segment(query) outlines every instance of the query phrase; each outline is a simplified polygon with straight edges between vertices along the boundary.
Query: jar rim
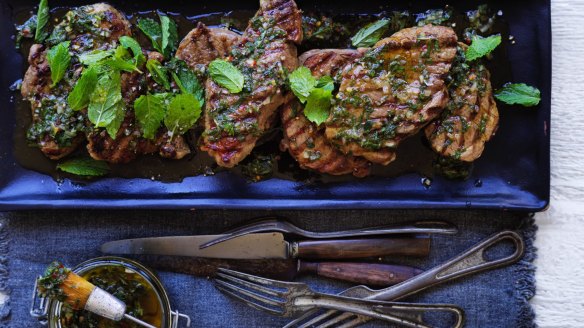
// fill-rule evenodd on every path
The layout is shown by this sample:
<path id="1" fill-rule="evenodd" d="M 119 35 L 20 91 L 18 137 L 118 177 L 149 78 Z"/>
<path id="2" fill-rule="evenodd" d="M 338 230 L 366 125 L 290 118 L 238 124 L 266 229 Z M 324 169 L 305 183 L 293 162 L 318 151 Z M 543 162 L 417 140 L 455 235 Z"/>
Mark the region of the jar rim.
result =
<path id="1" fill-rule="evenodd" d="M 115 256 L 102 256 L 85 261 L 70 269 L 77 274 L 82 274 L 92 269 L 110 265 L 118 265 L 129 269 L 135 272 L 141 276 L 150 284 L 160 303 L 163 319 L 163 323 L 162 327 L 170 327 L 172 322 L 172 314 L 170 302 L 168 295 L 157 274 L 153 271 L 142 264 L 134 260 Z M 52 301 L 49 307 L 48 318 L 49 327 L 54 328 L 61 328 L 59 317 L 60 317 L 62 303 L 57 301 Z"/>

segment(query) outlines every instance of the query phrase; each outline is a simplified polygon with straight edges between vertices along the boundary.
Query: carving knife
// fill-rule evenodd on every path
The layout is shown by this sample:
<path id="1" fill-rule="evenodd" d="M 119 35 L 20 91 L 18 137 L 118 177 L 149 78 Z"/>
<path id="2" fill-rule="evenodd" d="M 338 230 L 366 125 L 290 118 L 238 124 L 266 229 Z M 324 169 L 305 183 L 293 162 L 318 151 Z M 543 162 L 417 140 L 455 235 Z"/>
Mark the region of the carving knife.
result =
<path id="1" fill-rule="evenodd" d="M 393 256 L 414 256 L 419 257 L 429 255 L 430 238 L 426 237 L 408 238 L 383 238 L 324 240 L 286 241 L 282 233 L 274 232 L 244 235 L 201 250 L 199 246 L 209 241 L 217 239 L 223 235 L 209 235 L 162 237 L 131 239 L 114 241 L 103 244 L 101 248 L 102 253 L 114 254 L 155 255 L 218 259 L 245 260 L 264 260 L 303 259 L 295 263 L 296 273 L 312 273 L 331 278 L 371 285 L 391 285 L 410 278 L 422 272 L 416 268 L 378 263 L 322 262 L 308 262 L 303 260 L 330 259 L 334 260 Z"/>
<path id="2" fill-rule="evenodd" d="M 430 247 L 430 237 L 404 238 L 379 238 L 324 240 L 312 240 L 289 242 L 285 240 L 283 234 L 278 232 L 258 233 L 244 235 L 200 250 L 200 245 L 223 236 L 217 235 L 177 236 L 128 239 L 109 242 L 102 245 L 101 251 L 105 253 L 122 254 L 147 254 L 229 259 L 286 259 L 290 258 L 311 259 L 348 259 L 389 256 L 428 256 Z"/>

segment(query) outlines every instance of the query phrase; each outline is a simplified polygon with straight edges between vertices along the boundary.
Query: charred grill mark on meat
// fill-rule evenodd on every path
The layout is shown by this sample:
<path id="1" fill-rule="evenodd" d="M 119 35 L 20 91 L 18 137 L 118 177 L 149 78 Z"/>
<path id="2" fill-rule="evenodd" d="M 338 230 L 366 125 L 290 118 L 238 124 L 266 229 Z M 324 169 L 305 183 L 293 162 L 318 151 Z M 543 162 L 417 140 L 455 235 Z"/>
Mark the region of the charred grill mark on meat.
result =
<path id="1" fill-rule="evenodd" d="M 135 121 L 132 104 L 153 81 L 142 74 L 121 72 L 122 95 L 126 108 L 124 120 L 115 138 L 111 138 L 104 129 L 93 129 L 86 116 L 86 110 L 72 111 L 67 102 L 67 96 L 79 78 L 82 71 L 82 65 L 74 60 L 65 78 L 56 88 L 50 88 L 51 81 L 50 70 L 46 59 L 47 49 L 42 45 L 33 45 L 29 57 L 30 66 L 23 80 L 22 95 L 31 101 L 33 113 L 33 124 L 29 132 L 29 138 L 38 144 L 42 152 L 50 158 L 55 160 L 65 157 L 76 149 L 86 140 L 88 153 L 95 159 L 115 163 L 127 163 L 135 159 L 138 155 L 158 152 L 162 157 L 179 159 L 190 153 L 190 149 L 181 135 L 170 139 L 162 128 L 155 141 L 142 138 L 140 130 Z M 124 15 L 109 5 L 99 3 L 94 5 L 81 7 L 67 13 L 61 22 L 55 27 L 47 43 L 51 46 L 67 40 L 71 41 L 71 51 L 77 55 L 88 51 L 114 49 L 120 36 L 131 35 L 130 24 Z M 161 60 L 162 55 L 151 51 L 149 58 Z"/>
<path id="2" fill-rule="evenodd" d="M 289 153 L 293 156 L 303 169 L 311 169 L 323 173 L 334 175 L 352 174 L 358 177 L 363 177 L 369 175 L 370 163 L 363 158 L 343 154 L 331 144 L 324 134 L 324 129 L 309 121 L 303 114 L 303 106 L 296 98 L 292 98 L 282 106 L 281 118 L 284 135 L 281 145 L 281 149 L 288 149 Z M 327 50 L 310 50 L 299 57 L 300 63 L 310 69 L 315 77 L 319 77 L 327 75 L 333 76 L 346 65 L 361 57 L 363 52 L 355 50 L 346 50 L 331 49 Z"/>
<path id="3" fill-rule="evenodd" d="M 481 156 L 486 142 L 490 140 L 497 129 L 499 117 L 497 106 L 493 97 L 493 92 L 490 80 L 490 73 L 480 61 L 466 62 L 464 55 L 467 46 L 461 43 L 452 70 L 452 81 L 449 87 L 450 99 L 446 108 L 441 117 L 426 127 L 425 133 L 434 151 L 445 157 L 466 162 L 472 162 Z"/>
<path id="4" fill-rule="evenodd" d="M 48 49 L 44 45 L 36 44 L 31 47 L 29 58 L 29 67 L 24 77 L 21 92 L 23 96 L 31 102 L 32 116 L 32 124 L 27 134 L 29 140 L 38 145 L 41 151 L 49 158 L 55 160 L 65 157 L 81 145 L 84 139 L 83 133 L 89 128 L 84 111 L 75 112 L 69 106 L 66 98 L 81 74 L 81 65 L 77 63 L 72 63 L 64 79 L 55 88 L 49 88 L 52 83 L 50 69 L 46 58 Z M 104 50 L 112 48 L 118 38 L 123 35 L 131 35 L 129 22 L 119 11 L 107 4 L 100 3 L 78 8 L 67 13 L 61 22 L 57 24 L 47 43 L 53 46 L 65 40 L 71 41 L 71 52 L 78 53 L 98 49 Z"/>
<path id="5" fill-rule="evenodd" d="M 186 62 L 189 67 L 194 70 L 200 69 L 200 66 L 206 66 L 212 61 L 217 58 L 223 58 L 228 56 L 233 45 L 239 41 L 240 37 L 237 33 L 221 28 L 210 28 L 199 22 L 196 28 L 190 31 L 181 42 L 176 53 L 176 57 Z"/>
<path id="6" fill-rule="evenodd" d="M 444 77 L 448 72 L 456 53 L 457 37 L 451 28 L 436 26 L 425 26 L 404 29 L 385 39 L 380 41 L 362 58 L 345 68 L 341 74 L 341 83 L 339 92 L 326 125 L 326 134 L 344 153 L 364 157 L 371 162 L 387 165 L 395 159 L 395 150 L 402 140 L 415 134 L 441 113 L 448 101 L 448 95 Z"/>
<path id="7" fill-rule="evenodd" d="M 238 94 L 232 94 L 209 78 L 206 82 L 206 99 L 205 128 L 201 149 L 208 152 L 221 167 L 233 167 L 250 154 L 259 138 L 271 127 L 276 116 L 277 108 L 285 102 L 284 86 L 287 73 L 294 70 L 298 64 L 295 44 L 302 41 L 301 14 L 293 0 L 261 0 L 260 9 L 250 22 L 239 43 L 232 48 L 229 59 L 243 74 L 245 79 L 244 90 Z"/>
<path id="8" fill-rule="evenodd" d="M 122 97 L 126 106 L 125 118 L 114 140 L 104 129 L 95 129 L 87 134 L 87 150 L 92 158 L 117 164 L 129 163 L 141 155 L 158 153 L 160 157 L 171 159 L 181 159 L 192 152 L 183 135 L 169 136 L 165 127 L 160 128 L 155 139 L 151 140 L 143 138 L 140 128 L 136 122 L 133 107 L 134 101 L 147 90 L 154 90 L 158 87 L 152 78 L 136 72 L 122 72 L 121 77 L 121 85 Z M 157 52 L 153 51 L 148 53 L 148 58 L 164 62 L 164 56 Z"/>
<path id="9" fill-rule="evenodd" d="M 233 167 L 246 157 L 267 132 L 273 129 L 280 107 L 284 137 L 280 145 L 294 157 L 301 168 L 334 175 L 350 174 L 359 177 L 369 175 L 371 163 L 387 165 L 395 159 L 397 148 L 401 141 L 423 130 L 433 150 L 445 158 L 470 163 L 481 156 L 485 146 L 497 130 L 499 118 L 488 71 L 480 61 L 464 62 L 465 44 L 458 44 L 456 35 L 450 27 L 431 25 L 402 29 L 368 49 L 314 49 L 297 58 L 296 47 L 303 39 L 301 14 L 293 0 L 260 0 L 260 9 L 241 36 L 227 29 L 209 28 L 200 22 L 180 43 L 175 58 L 182 60 L 163 64 L 167 70 L 191 69 L 205 84 L 204 120 L 199 121 L 204 127 L 200 148 L 210 154 L 221 167 Z M 99 3 L 70 10 L 57 24 L 44 45 L 32 45 L 28 59 L 29 67 L 24 77 L 21 92 L 31 103 L 33 121 L 27 135 L 49 159 L 57 160 L 67 156 L 86 142 L 88 152 L 94 159 L 117 163 L 128 163 L 143 154 L 154 154 L 173 159 L 181 159 L 192 152 L 183 135 L 171 136 L 163 125 L 153 140 L 145 139 L 133 109 L 134 100 L 148 92 L 173 94 L 180 89 L 170 76 L 170 88 L 159 86 L 149 74 L 119 71 L 125 117 L 116 136 L 112 138 L 104 128 L 95 128 L 87 117 L 87 110 L 72 111 L 66 99 L 85 69 L 78 59 L 80 54 L 95 50 L 114 50 L 118 45 L 120 36 L 131 36 L 130 24 L 124 15 L 108 4 Z M 317 77 L 331 75 L 340 86 L 328 120 L 319 128 L 303 115 L 303 106 L 288 89 L 286 80 L 289 73 L 298 67 L 299 61 Z M 231 62 L 245 77 L 243 91 L 234 95 L 205 75 L 207 65 L 217 57 Z M 51 87 L 51 71 L 47 59 L 48 50 L 63 41 L 70 41 L 71 63 L 64 77 L 55 87 Z M 145 55 L 162 63 L 166 60 L 161 53 L 144 50 Z"/>

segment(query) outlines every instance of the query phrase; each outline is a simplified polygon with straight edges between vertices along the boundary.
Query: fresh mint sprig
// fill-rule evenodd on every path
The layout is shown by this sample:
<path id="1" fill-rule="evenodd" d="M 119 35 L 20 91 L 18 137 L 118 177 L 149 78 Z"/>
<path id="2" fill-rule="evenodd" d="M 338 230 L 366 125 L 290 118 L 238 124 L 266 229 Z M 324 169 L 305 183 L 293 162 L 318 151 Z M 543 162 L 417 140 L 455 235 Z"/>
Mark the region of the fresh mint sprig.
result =
<path id="1" fill-rule="evenodd" d="M 83 70 L 81 76 L 68 96 L 68 103 L 72 110 L 80 110 L 87 107 L 89 103 L 91 94 L 92 94 L 97 84 L 98 78 L 98 68 L 95 66 L 91 66 Z"/>
<path id="2" fill-rule="evenodd" d="M 328 118 L 331 105 L 332 95 L 335 87 L 333 78 L 329 76 L 324 76 L 317 80 L 312 74 L 310 70 L 306 67 L 300 67 L 289 75 L 289 81 L 290 87 L 301 103 L 305 103 L 304 114 L 308 120 L 318 125 L 322 124 Z"/>
<path id="3" fill-rule="evenodd" d="M 60 43 L 54 47 L 49 49 L 47 55 L 47 59 L 50 69 L 51 73 L 52 87 L 56 86 L 64 76 L 70 64 L 71 60 L 71 56 L 69 52 L 70 41 L 66 41 Z"/>
<path id="4" fill-rule="evenodd" d="M 289 75 L 289 79 L 290 87 L 298 99 L 303 103 L 305 103 L 311 92 L 316 86 L 318 82 L 316 78 L 313 77 L 311 71 L 306 67 L 302 67 L 304 66 L 298 68 Z"/>
<path id="5" fill-rule="evenodd" d="M 35 39 L 34 37 L 36 43 L 41 43 L 45 40 L 48 35 L 48 31 L 46 31 L 46 27 L 48 23 L 50 17 L 50 13 L 48 4 L 48 0 L 40 0 L 39 7 L 37 13 L 36 28 L 35 35 Z"/>
<path id="6" fill-rule="evenodd" d="M 125 109 L 121 93 L 121 80 L 119 71 L 111 71 L 101 75 L 98 80 L 95 90 L 91 96 L 87 114 L 90 121 L 97 127 L 104 127 L 114 140 L 125 115 Z"/>
<path id="7" fill-rule="evenodd" d="M 216 59 L 210 63 L 208 69 L 209 74 L 213 81 L 225 88 L 230 92 L 235 94 L 240 92 L 243 90 L 244 82 L 244 77 L 242 73 L 232 64 L 224 60 Z"/>
<path id="8" fill-rule="evenodd" d="M 318 125 L 324 123 L 327 119 L 329 115 L 329 111 L 331 106 L 332 95 L 332 91 L 327 89 L 321 88 L 314 88 L 307 99 L 306 105 L 304 109 L 304 114 L 308 120 Z"/>
<path id="9" fill-rule="evenodd" d="M 352 44 L 355 47 L 370 47 L 377 43 L 389 29 L 389 23 L 390 23 L 388 19 L 382 19 L 375 22 L 369 24 L 364 27 L 360 30 L 351 38 Z"/>
<path id="10" fill-rule="evenodd" d="M 154 139 L 159 128 L 165 116 L 165 106 L 162 98 L 154 95 L 148 94 L 139 97 L 134 103 L 134 107 L 136 118 L 142 129 L 144 137 L 148 139 Z"/>
<path id="11" fill-rule="evenodd" d="M 169 17 L 165 15 L 159 14 L 160 23 L 150 18 L 143 18 L 138 20 L 138 28 L 150 39 L 155 50 L 156 50 L 168 58 L 172 57 L 173 52 L 177 49 L 178 43 L 178 32 L 176 23 Z"/>
<path id="12" fill-rule="evenodd" d="M 151 59 L 146 62 L 146 67 L 154 81 L 163 86 L 166 90 L 170 90 L 170 83 L 167 70 L 158 60 Z"/>
<path id="13" fill-rule="evenodd" d="M 531 107 L 536 106 L 540 103 L 541 99 L 541 92 L 537 88 L 527 85 L 523 83 L 514 84 L 508 83 L 501 89 L 496 92 L 495 96 L 498 100 L 510 105 L 518 104 L 527 107 Z"/>
<path id="14" fill-rule="evenodd" d="M 170 132 L 173 137 L 176 134 L 183 134 L 194 125 L 201 115 L 201 105 L 194 95 L 186 93 L 187 94 L 180 94 L 176 95 L 171 100 L 164 119 L 164 124 Z"/>
<path id="15" fill-rule="evenodd" d="M 93 177 L 102 176 L 108 174 L 110 169 L 106 162 L 101 161 L 97 161 L 91 158 L 83 157 L 79 158 L 74 158 L 66 161 L 57 165 L 57 169 L 68 173 L 80 176 L 89 177 Z"/>
<path id="16" fill-rule="evenodd" d="M 484 38 L 480 36 L 476 35 L 473 36 L 471 45 L 467 49 L 465 55 L 467 61 L 473 61 L 477 59 L 481 58 L 491 53 L 494 49 L 498 47 L 501 42 L 501 35 L 495 35 Z"/>

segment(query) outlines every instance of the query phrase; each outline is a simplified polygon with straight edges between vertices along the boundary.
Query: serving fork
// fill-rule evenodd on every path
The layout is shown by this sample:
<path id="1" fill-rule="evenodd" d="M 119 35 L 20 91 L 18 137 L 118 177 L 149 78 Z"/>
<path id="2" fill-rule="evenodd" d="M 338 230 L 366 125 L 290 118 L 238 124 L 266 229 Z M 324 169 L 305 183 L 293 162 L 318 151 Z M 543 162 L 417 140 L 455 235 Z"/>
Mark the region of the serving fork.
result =
<path id="1" fill-rule="evenodd" d="M 422 316 L 438 312 L 451 314 L 447 317 L 454 317 L 454 323 L 452 327 L 457 328 L 462 327 L 464 320 L 464 313 L 462 309 L 453 305 L 437 304 L 423 304 L 388 302 L 359 299 L 342 296 L 319 293 L 312 291 L 305 283 L 277 281 L 226 269 L 220 268 L 215 279 L 216 287 L 223 292 L 232 297 L 244 302 L 248 305 L 271 314 L 286 317 L 293 317 L 315 308 L 321 308 L 342 311 L 387 321 L 397 325 L 406 327 L 427 328 L 432 327 L 422 321 Z"/>

